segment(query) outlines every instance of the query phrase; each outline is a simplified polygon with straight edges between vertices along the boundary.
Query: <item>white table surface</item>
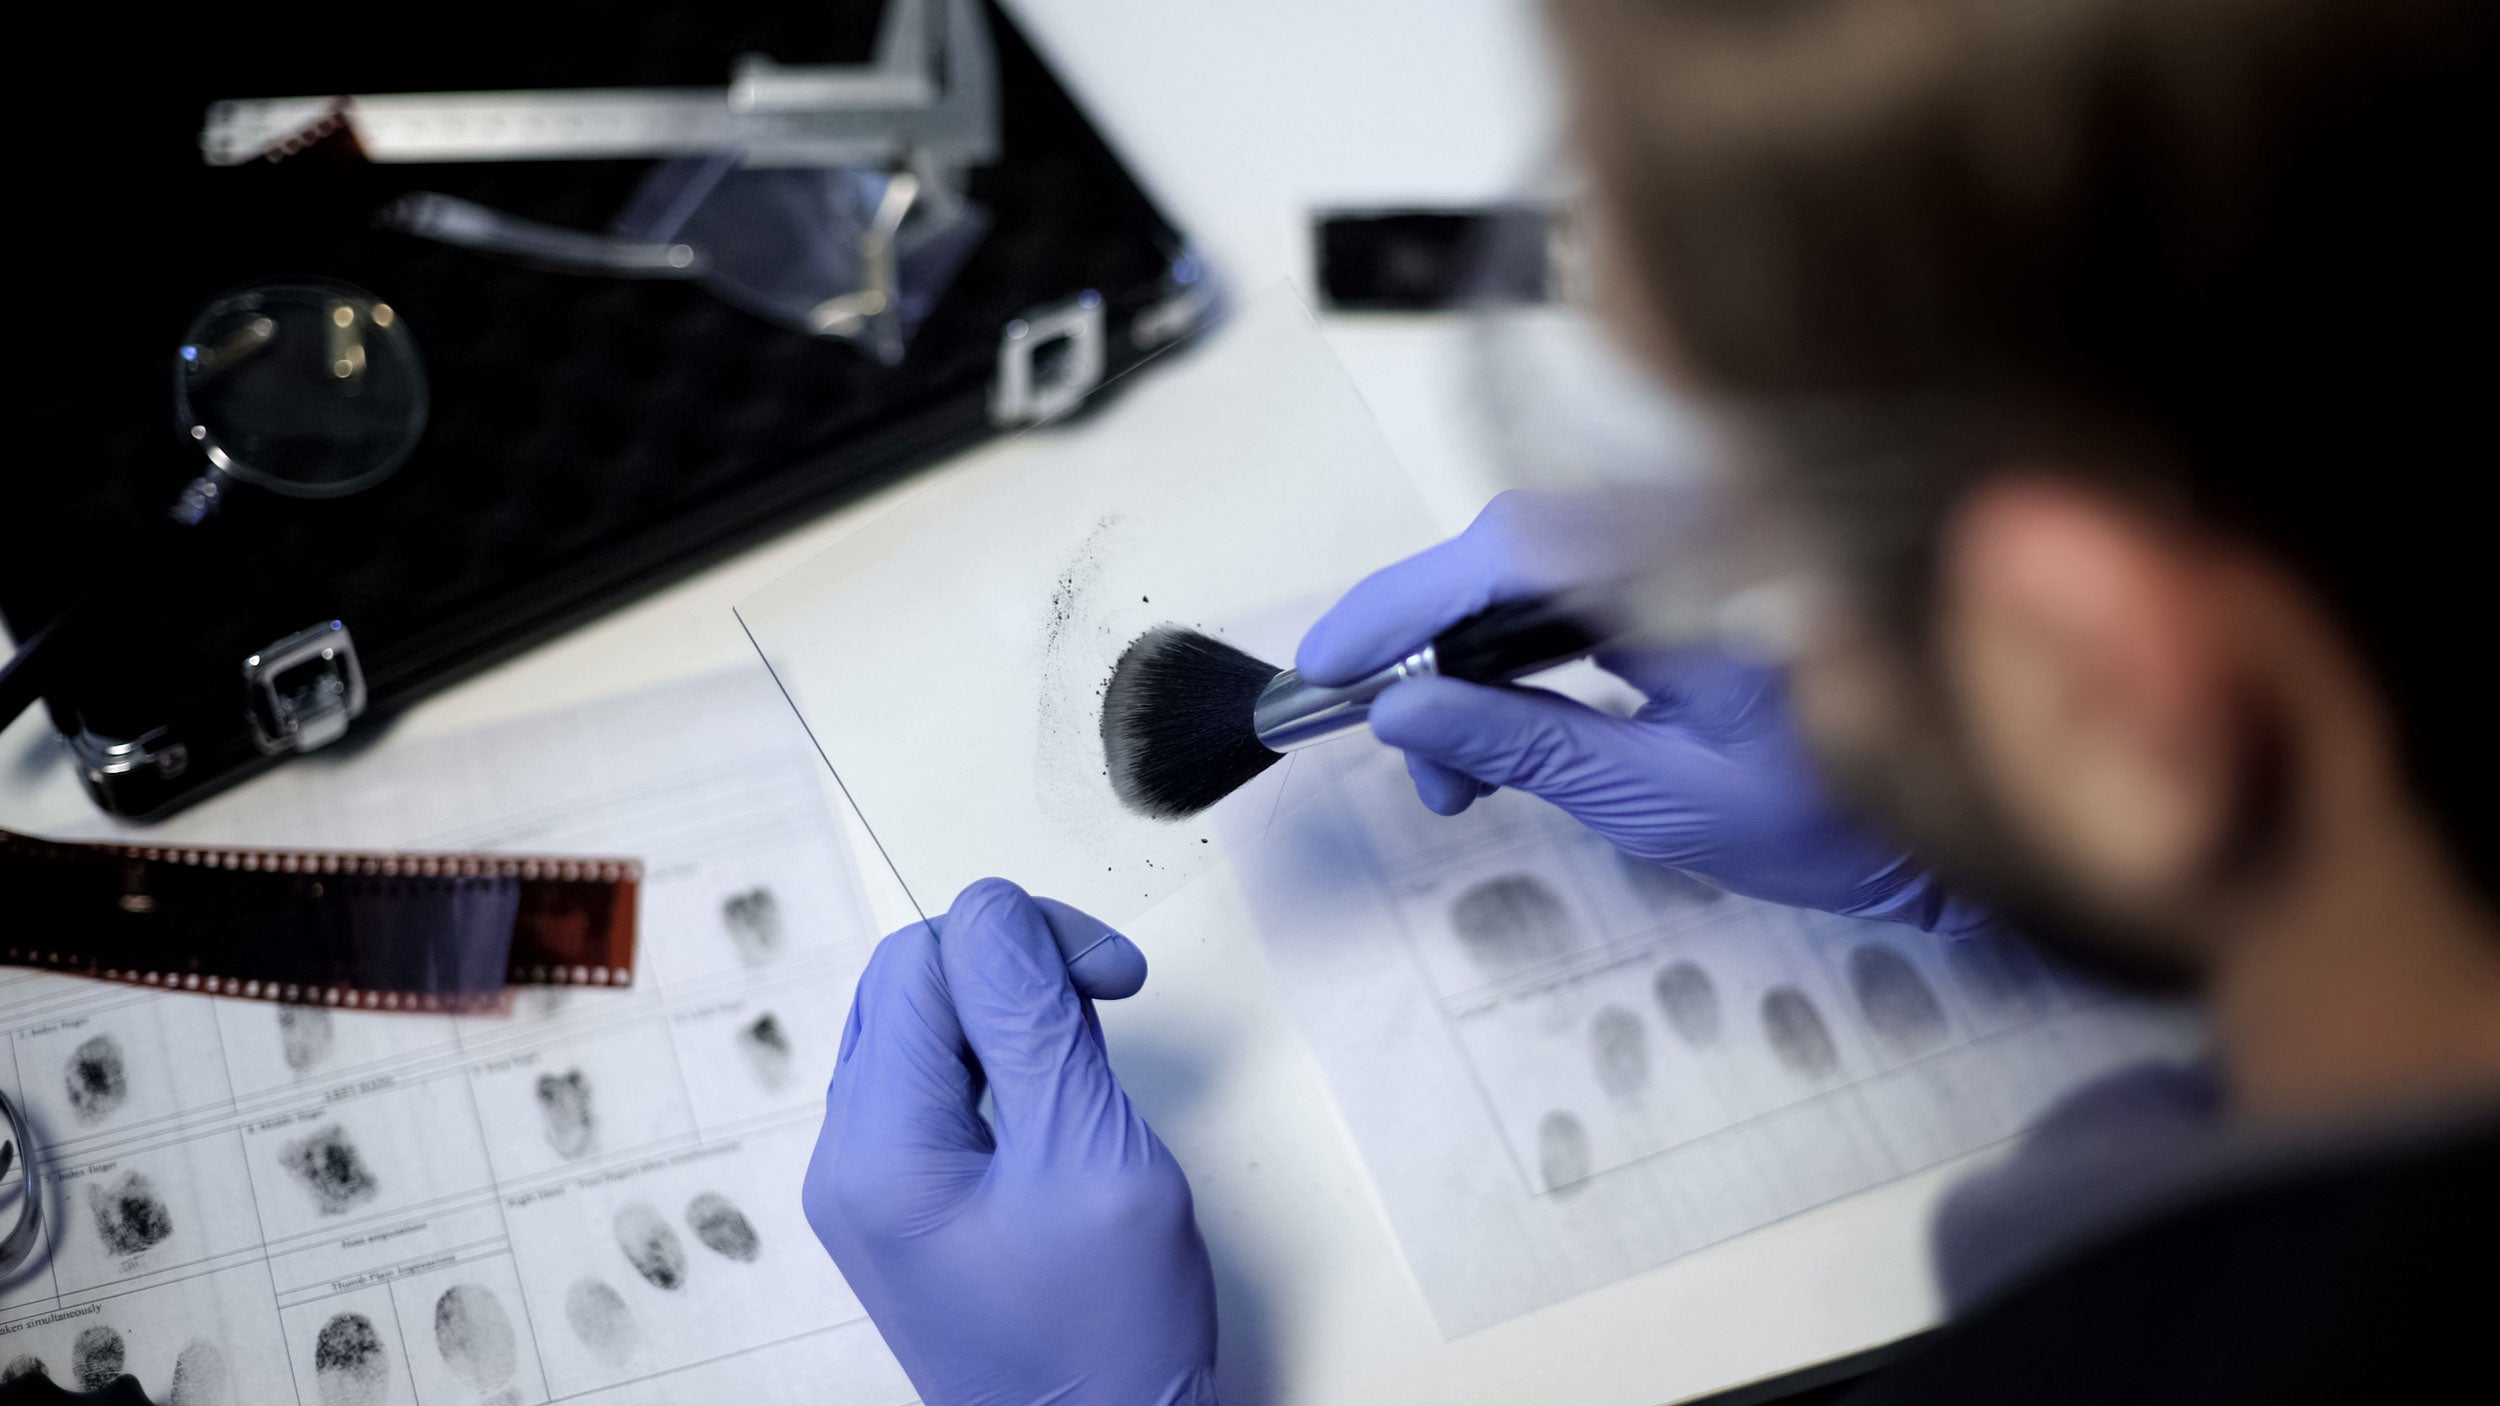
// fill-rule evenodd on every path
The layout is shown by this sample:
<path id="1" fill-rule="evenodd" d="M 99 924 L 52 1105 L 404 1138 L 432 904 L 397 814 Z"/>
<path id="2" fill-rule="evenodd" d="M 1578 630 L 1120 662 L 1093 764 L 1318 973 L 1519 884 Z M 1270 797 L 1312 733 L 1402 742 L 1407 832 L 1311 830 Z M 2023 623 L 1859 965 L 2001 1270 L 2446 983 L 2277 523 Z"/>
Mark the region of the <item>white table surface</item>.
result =
<path id="1" fill-rule="evenodd" d="M 1927 1213 L 1958 1163 L 1834 1204 L 1493 1328 L 1443 1341 L 1412 1281 L 1320 1074 L 1256 949 L 1170 941 L 1157 947 L 1149 991 L 1104 1013 L 1115 1061 L 1191 1176 L 1220 1279 L 1225 1399 L 1245 1402 L 1665 1402 L 1748 1381 L 1916 1331 L 1939 1311 L 1924 1247 Z M 1307 212 L 1316 206 L 1488 200 L 1513 188 L 1551 142 L 1550 99 L 1527 0 L 1266 0 L 1008 0 L 1121 153 L 1237 290 L 1307 275 Z M 892 492 L 816 520 L 517 658 L 405 713 L 385 747 L 721 668 L 756 667 L 731 607 L 865 520 Z M 1498 485 L 1452 413 L 1462 389 L 1457 330 L 1444 319 L 1332 319 L 1328 335 L 1435 511 L 1454 528 Z M 0 733 L 0 824 L 31 830 L 93 824 L 93 815 L 37 713 Z M 890 874 L 867 873 L 879 921 L 899 924 L 911 912 Z M 249 785 L 194 812 L 194 824 L 254 802 Z"/>

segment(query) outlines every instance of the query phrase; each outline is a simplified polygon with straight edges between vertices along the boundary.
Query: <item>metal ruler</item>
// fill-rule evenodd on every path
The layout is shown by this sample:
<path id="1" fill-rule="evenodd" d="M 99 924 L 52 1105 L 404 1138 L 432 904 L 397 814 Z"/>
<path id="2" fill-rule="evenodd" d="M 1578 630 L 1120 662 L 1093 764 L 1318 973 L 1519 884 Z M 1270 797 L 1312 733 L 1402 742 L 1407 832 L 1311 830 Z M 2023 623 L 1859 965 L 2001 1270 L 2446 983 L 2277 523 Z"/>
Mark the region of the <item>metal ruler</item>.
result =
<path id="1" fill-rule="evenodd" d="M 744 57 L 727 88 L 574 89 L 298 97 L 220 101 L 210 106 L 199 142 L 204 157 L 214 167 L 281 159 L 344 125 L 367 160 L 394 163 L 663 158 L 738 149 L 753 166 L 845 165 L 914 159 L 941 169 L 988 162 L 996 157 L 998 132 L 995 56 L 979 0 L 891 0 L 869 64 L 784 66 L 758 55 Z"/>

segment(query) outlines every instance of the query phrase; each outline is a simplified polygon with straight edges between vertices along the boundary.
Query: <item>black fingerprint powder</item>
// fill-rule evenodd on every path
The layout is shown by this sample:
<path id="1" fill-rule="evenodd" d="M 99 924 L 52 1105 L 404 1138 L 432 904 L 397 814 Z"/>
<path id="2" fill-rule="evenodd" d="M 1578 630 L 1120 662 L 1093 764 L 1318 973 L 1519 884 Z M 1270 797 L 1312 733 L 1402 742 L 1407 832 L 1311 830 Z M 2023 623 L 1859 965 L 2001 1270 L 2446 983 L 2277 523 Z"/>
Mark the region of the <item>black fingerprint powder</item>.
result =
<path id="1" fill-rule="evenodd" d="M 175 1363 L 167 1406 L 235 1406 L 230 1370 L 224 1354 L 214 1343 L 196 1339 L 182 1349 Z"/>
<path id="2" fill-rule="evenodd" d="M 1623 1102 L 1637 1098 L 1648 1085 L 1650 1074 L 1646 1032 L 1638 1016 L 1622 1006 L 1606 1006 L 1592 1018 L 1589 1029 L 1592 1064 L 1599 1086 L 1612 1098 Z"/>
<path id="3" fill-rule="evenodd" d="M 1573 925 L 1562 901 L 1542 879 L 1522 874 L 1486 879 L 1463 890 L 1451 904 L 1450 923 L 1469 955 L 1480 967 L 1497 974 L 1518 970 L 1565 955 L 1573 947 Z"/>
<path id="4" fill-rule="evenodd" d="M 98 1034 L 77 1046 L 64 1068 L 64 1081 L 73 1113 L 83 1123 L 99 1123 L 112 1115 L 124 1102 L 128 1093 L 126 1061 L 119 1042 L 110 1034 Z"/>
<path id="5" fill-rule="evenodd" d="M 0 1385 L 30 1377 L 40 1378 L 47 1381 L 51 1380 L 48 1367 L 40 1358 L 30 1354 L 19 1354 L 0 1367 Z"/>
<path id="6" fill-rule="evenodd" d="M 1660 970 L 1653 981 L 1652 994 L 1668 1027 L 1688 1046 L 1696 1049 L 1717 1046 L 1722 1036 L 1722 1014 L 1714 983 L 1705 970 L 1692 961 L 1679 961 Z"/>
<path id="7" fill-rule="evenodd" d="M 722 904 L 723 922 L 741 958 L 750 965 L 758 965 L 768 960 L 781 949 L 783 938 L 783 921 L 777 897 L 770 888 L 758 887 L 728 897 Z"/>
<path id="8" fill-rule="evenodd" d="M 126 1347 L 120 1332 L 108 1326 L 95 1326 L 81 1331 L 74 1340 L 71 1351 L 71 1369 L 81 1391 L 96 1392 L 125 1373 Z"/>
<path id="9" fill-rule="evenodd" d="M 1779 1062 L 1791 1071 L 1811 1077 L 1826 1077 L 1838 1068 L 1838 1052 L 1828 1028 L 1810 1001 L 1796 989 L 1782 986 L 1765 994 L 1761 1006 L 1761 1019 L 1766 1039 Z"/>
<path id="10" fill-rule="evenodd" d="M 442 1358 L 456 1375 L 483 1393 L 509 1382 L 517 1368 L 517 1336 L 498 1297 L 484 1285 L 460 1284 L 447 1289 L 437 1300 L 433 1318 L 436 1343 Z"/>
<path id="11" fill-rule="evenodd" d="M 640 1339 L 639 1329 L 626 1303 L 614 1289 L 602 1281 L 587 1278 L 576 1281 L 567 1292 L 565 1307 L 567 1321 L 577 1338 L 608 1366 L 621 1366 L 631 1357 Z"/>
<path id="12" fill-rule="evenodd" d="M 1936 996 L 1906 958 L 1888 947 L 1870 944 L 1851 951 L 1847 967 L 1855 998 L 1870 1028 L 1896 1053 L 1916 1053 L 1933 1047 L 1945 1039 L 1946 1017 Z"/>
<path id="13" fill-rule="evenodd" d="M 362 1314 L 350 1312 L 334 1316 L 321 1328 L 315 1343 L 313 1361 L 317 1391 L 324 1406 L 369 1406 L 386 1398 L 390 1387 L 390 1366 L 387 1349 L 373 1322 Z"/>
<path id="14" fill-rule="evenodd" d="M 313 1196 L 317 1208 L 323 1215 L 338 1215 L 378 1195 L 378 1183 L 341 1127 L 334 1123 L 284 1147 L 279 1154 L 279 1164 L 297 1178 Z"/>
<path id="15" fill-rule="evenodd" d="M 325 1008 L 306 1006 L 280 1006 L 276 1013 L 284 1058 L 290 1069 L 298 1073 L 307 1070 L 327 1059 L 335 1043 L 333 1016 Z"/>
<path id="16" fill-rule="evenodd" d="M 1555 1192 L 1568 1192 L 1587 1180 L 1592 1171 L 1592 1155 L 1586 1131 L 1579 1119 L 1568 1111 L 1550 1111 L 1541 1121 L 1538 1133 L 1538 1152 L 1540 1176 L 1546 1189 Z"/>
<path id="17" fill-rule="evenodd" d="M 672 1227 L 645 1203 L 632 1203 L 619 1210 L 612 1224 L 616 1242 L 636 1271 L 655 1288 L 672 1291 L 684 1286 L 688 1261 L 682 1244 Z"/>
<path id="18" fill-rule="evenodd" d="M 109 1254 L 122 1258 L 141 1254 L 170 1237 L 174 1228 L 170 1213 L 145 1174 L 129 1171 L 108 1187 L 90 1183 L 86 1193 L 101 1241 Z"/>
<path id="19" fill-rule="evenodd" d="M 2048 1008 L 2050 995 L 2045 971 L 2030 953 L 2001 939 L 1986 935 L 1954 939 L 1946 948 L 1947 965 L 1962 988 L 1976 1005 L 1999 1015 L 2034 1015 Z"/>
<path id="20" fill-rule="evenodd" d="M 536 1080 L 536 1096 L 547 1140 L 554 1149 L 567 1159 L 580 1157 L 592 1150 L 595 1142 L 596 1123 L 592 1107 L 591 1086 L 582 1071 L 573 1068 L 560 1074 L 543 1074 Z"/>
<path id="21" fill-rule="evenodd" d="M 774 1014 L 767 1012 L 740 1028 L 737 1037 L 740 1048 L 759 1084 L 767 1091 L 777 1091 L 788 1084 L 792 1063 L 792 1047 L 786 1030 Z"/>
<path id="22" fill-rule="evenodd" d="M 752 1224 L 736 1205 L 718 1193 L 706 1192 L 693 1197 L 687 1208 L 686 1219 L 699 1241 L 715 1252 L 738 1262 L 754 1262 L 760 1253 L 760 1241 Z"/>

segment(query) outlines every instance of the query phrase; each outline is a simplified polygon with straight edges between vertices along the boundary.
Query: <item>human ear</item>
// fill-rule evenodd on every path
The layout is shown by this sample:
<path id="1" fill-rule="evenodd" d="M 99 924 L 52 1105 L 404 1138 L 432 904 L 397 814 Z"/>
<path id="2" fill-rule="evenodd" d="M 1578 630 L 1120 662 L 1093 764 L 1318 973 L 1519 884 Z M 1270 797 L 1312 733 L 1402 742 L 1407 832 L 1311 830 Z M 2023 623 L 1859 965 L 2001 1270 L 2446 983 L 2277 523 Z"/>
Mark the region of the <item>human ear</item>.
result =
<path id="1" fill-rule="evenodd" d="M 2192 533 L 2121 497 L 2056 475 L 2031 473 L 1989 478 L 1960 504 L 1944 535 L 1938 569 L 1938 640 L 1948 695 L 1979 781 L 2026 847 L 2100 907 L 2145 918 L 2164 917 L 2223 861 L 2240 807 L 2231 657 L 2204 546 Z"/>

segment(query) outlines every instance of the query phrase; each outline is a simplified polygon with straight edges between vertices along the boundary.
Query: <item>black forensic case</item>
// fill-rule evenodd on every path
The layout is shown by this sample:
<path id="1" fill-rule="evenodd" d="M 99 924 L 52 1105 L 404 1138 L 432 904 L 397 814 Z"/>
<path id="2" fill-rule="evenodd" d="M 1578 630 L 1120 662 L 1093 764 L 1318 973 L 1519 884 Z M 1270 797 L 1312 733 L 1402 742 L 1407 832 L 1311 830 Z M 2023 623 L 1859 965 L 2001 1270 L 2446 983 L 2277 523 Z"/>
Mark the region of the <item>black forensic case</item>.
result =
<path id="1" fill-rule="evenodd" d="M 367 705 L 346 735 L 370 734 L 396 709 L 633 596 L 1033 417 L 1032 381 L 1109 380 L 1209 317 L 1211 288 L 1182 237 L 1129 175 L 1005 13 L 984 2 L 998 94 L 998 156 L 968 179 L 990 225 L 896 363 L 751 316 L 692 283 L 560 273 L 417 238 L 375 220 L 407 191 L 440 192 L 549 225 L 604 230 L 651 168 L 648 160 L 385 164 L 316 148 L 273 162 L 211 167 L 202 158 L 203 113 L 218 99 L 507 89 L 722 87 L 743 54 L 787 64 L 863 63 L 875 49 L 885 0 L 800 4 L 439 3 L 376 26 L 365 12 L 287 1 L 146 11 L 95 5 L 56 16 L 71 32 L 45 44 L 70 67 L 15 97 L 24 152 L 12 240 L 24 286 L 10 341 L 13 453 L 0 506 L 0 612 L 20 641 L 102 585 L 104 606 L 46 692 L 51 716 L 99 806 L 123 817 L 158 817 L 283 760 L 296 749 L 255 727 L 253 657 L 342 624 Z M 238 284 L 299 275 L 344 280 L 386 300 L 417 338 L 431 385 L 431 419 L 406 466 L 372 490 L 325 502 L 254 494 L 249 509 L 138 555 L 122 552 L 202 468 L 174 421 L 173 355 L 195 310 Z M 313 650 L 284 684 L 338 666 Z"/>

